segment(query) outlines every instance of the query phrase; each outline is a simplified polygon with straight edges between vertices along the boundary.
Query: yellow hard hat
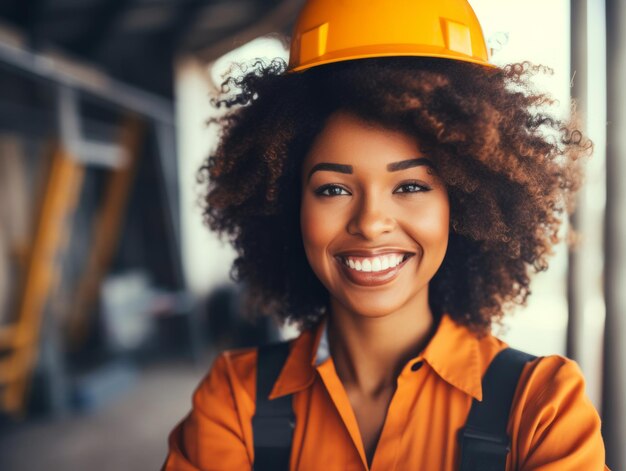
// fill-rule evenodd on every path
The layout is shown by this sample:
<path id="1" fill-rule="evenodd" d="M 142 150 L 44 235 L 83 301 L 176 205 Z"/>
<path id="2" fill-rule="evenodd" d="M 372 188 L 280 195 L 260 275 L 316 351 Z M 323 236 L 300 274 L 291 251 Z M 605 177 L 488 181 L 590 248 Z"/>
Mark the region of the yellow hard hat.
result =
<path id="1" fill-rule="evenodd" d="M 467 0 L 307 0 L 296 22 L 291 43 L 289 71 L 299 71 L 323 64 L 362 58 L 393 56 L 421 56 L 445 58 L 476 63 L 491 67 L 483 33 L 479 21 Z"/>

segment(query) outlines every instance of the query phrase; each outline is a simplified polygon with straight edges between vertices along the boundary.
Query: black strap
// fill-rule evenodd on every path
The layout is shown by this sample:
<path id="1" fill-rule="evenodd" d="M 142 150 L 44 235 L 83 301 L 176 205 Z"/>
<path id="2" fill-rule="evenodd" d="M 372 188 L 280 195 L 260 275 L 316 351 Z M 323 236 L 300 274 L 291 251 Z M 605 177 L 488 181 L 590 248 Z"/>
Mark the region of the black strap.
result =
<path id="1" fill-rule="evenodd" d="M 280 373 L 289 353 L 289 342 L 283 342 L 264 346 L 259 348 L 258 353 L 256 391 L 256 412 L 252 420 L 254 448 L 254 471 L 263 471 L 288 470 L 291 451 L 292 434 L 295 423 L 295 418 L 292 406 L 292 396 L 288 395 L 272 400 L 267 399 Z"/>
<path id="2" fill-rule="evenodd" d="M 482 381 L 483 401 L 473 400 L 469 415 L 464 428 L 460 431 L 459 436 L 461 452 L 461 471 L 505 471 L 507 454 L 510 450 L 510 440 L 506 431 L 514 394 L 518 383 L 519 377 L 526 363 L 537 358 L 524 352 L 510 348 L 506 348 L 497 354 L 492 361 L 485 374 Z"/>

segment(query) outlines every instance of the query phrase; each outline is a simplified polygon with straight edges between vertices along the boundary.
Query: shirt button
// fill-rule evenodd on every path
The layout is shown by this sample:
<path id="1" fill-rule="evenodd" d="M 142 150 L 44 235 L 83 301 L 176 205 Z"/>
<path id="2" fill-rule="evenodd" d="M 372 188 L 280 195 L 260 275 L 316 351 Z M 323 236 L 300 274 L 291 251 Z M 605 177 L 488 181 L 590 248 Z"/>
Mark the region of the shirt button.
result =
<path id="1" fill-rule="evenodd" d="M 417 361 L 411 365 L 411 370 L 415 372 L 416 371 L 417 371 L 422 367 L 423 363 L 422 361 Z"/>

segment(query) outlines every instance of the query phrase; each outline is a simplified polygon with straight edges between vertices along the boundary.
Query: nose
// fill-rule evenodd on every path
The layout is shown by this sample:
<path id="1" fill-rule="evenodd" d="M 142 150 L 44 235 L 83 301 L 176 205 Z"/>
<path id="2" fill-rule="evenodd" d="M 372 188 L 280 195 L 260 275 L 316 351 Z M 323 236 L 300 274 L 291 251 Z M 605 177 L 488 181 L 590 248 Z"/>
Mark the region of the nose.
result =
<path id="1" fill-rule="evenodd" d="M 363 197 L 359 203 L 355 206 L 354 212 L 348 223 L 347 228 L 348 233 L 352 235 L 358 235 L 368 240 L 374 240 L 381 235 L 392 231 L 396 226 L 396 221 L 389 209 L 385 207 L 383 203 L 379 198 Z"/>

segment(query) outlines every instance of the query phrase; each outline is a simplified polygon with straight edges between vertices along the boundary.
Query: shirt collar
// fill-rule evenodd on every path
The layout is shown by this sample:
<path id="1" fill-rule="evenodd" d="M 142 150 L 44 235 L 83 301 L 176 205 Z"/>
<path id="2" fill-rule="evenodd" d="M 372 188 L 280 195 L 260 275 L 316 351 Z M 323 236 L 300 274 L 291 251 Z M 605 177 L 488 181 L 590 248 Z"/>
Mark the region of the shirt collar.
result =
<path id="1" fill-rule="evenodd" d="M 441 318 L 434 335 L 419 356 L 409 361 L 423 360 L 444 380 L 454 387 L 480 401 L 482 400 L 482 374 L 487 366 L 482 364 L 479 349 L 479 339 L 466 327 L 458 324 L 445 313 Z M 271 399 L 302 390 L 310 386 L 315 378 L 315 368 L 330 357 L 327 330 L 327 321 L 324 317 L 317 326 L 304 332 L 292 342 L 290 353 L 269 397 Z"/>
<path id="2" fill-rule="evenodd" d="M 453 386 L 478 400 L 482 402 L 482 375 L 485 369 L 481 362 L 479 338 L 465 326 L 458 324 L 445 313 L 441 318 L 439 325 L 433 337 L 422 353 L 423 358 L 441 378 Z"/>

